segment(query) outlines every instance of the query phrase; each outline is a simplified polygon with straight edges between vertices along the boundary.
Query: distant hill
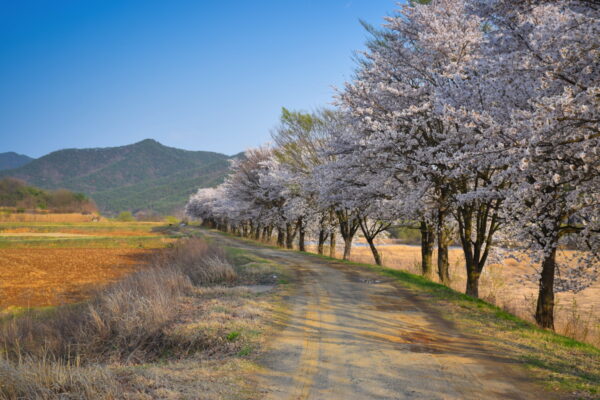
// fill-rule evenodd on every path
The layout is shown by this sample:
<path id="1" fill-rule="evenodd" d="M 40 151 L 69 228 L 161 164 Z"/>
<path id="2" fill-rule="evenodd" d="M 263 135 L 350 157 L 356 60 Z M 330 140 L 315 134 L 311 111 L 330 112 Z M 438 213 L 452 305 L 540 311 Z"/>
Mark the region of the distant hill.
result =
<path id="1" fill-rule="evenodd" d="M 36 187 L 30 186 L 17 179 L 11 178 L 0 179 L 0 207 L 19 210 L 23 211 L 28 210 L 44 210 L 52 212 L 67 213 L 90 213 L 97 212 L 96 205 L 88 197 L 83 194 L 61 189 L 50 191 L 43 190 Z"/>
<path id="2" fill-rule="evenodd" d="M 152 211 L 164 214 L 171 213 L 183 207 L 189 195 L 199 188 L 216 185 L 222 181 L 228 169 L 230 156 L 212 152 L 182 150 L 165 146 L 154 140 L 147 139 L 135 144 L 117 147 L 84 149 L 69 149 L 53 152 L 16 169 L 0 171 L 0 176 L 8 176 L 20 179 L 32 185 L 47 189 L 63 188 L 88 194 L 94 199 L 102 212 L 109 213 L 117 213 L 121 211 Z"/>
<path id="3" fill-rule="evenodd" d="M 12 152 L 6 152 L 4 153 L 0 153 L 0 170 L 4 170 L 18 168 L 32 161 L 34 159 L 25 155 L 19 154 Z"/>

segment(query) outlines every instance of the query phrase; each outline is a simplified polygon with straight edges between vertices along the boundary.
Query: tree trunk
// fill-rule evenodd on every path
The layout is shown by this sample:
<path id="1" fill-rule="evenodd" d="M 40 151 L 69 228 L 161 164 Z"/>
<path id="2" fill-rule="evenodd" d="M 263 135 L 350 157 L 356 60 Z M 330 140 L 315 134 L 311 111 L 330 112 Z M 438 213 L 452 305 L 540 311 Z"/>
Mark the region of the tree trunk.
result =
<path id="1" fill-rule="evenodd" d="M 272 225 L 269 225 L 267 228 L 267 232 L 266 239 L 267 242 L 271 242 L 272 238 L 272 236 L 274 228 Z"/>
<path id="2" fill-rule="evenodd" d="M 336 236 L 335 232 L 331 232 L 330 237 L 330 244 L 329 255 L 331 258 L 335 258 L 336 256 Z"/>
<path id="3" fill-rule="evenodd" d="M 283 229 L 278 227 L 277 230 L 277 246 L 282 247 L 284 247 L 285 243 L 285 234 Z"/>
<path id="4" fill-rule="evenodd" d="M 435 236 L 432 228 L 426 221 L 422 221 L 420 226 L 421 238 L 421 260 L 422 274 L 427 277 L 431 278 L 433 275 L 433 251 Z"/>
<path id="5" fill-rule="evenodd" d="M 466 294 L 472 297 L 477 298 L 479 297 L 479 291 L 478 293 L 479 285 L 479 280 L 481 273 L 476 265 L 472 262 L 468 262 L 466 266 L 467 272 L 467 279 Z"/>
<path id="6" fill-rule="evenodd" d="M 286 226 L 286 248 L 291 249 L 293 249 L 293 241 L 295 237 L 295 233 L 294 229 L 291 223 L 287 223 Z"/>
<path id="7" fill-rule="evenodd" d="M 441 282 L 447 285 L 450 281 L 449 274 L 449 264 L 448 249 L 448 245 L 442 242 L 438 242 L 438 274 Z"/>
<path id="8" fill-rule="evenodd" d="M 304 223 L 303 222 L 302 218 L 300 218 L 298 222 L 299 226 L 298 228 L 299 230 L 299 250 L 302 251 L 306 251 L 305 244 L 305 236 L 306 232 Z"/>
<path id="9" fill-rule="evenodd" d="M 324 244 L 326 240 L 327 236 L 326 231 L 322 229 L 319 231 L 318 244 L 317 251 L 319 255 L 323 255 L 324 253 Z"/>
<path id="10" fill-rule="evenodd" d="M 368 237 L 366 239 L 372 252 L 374 259 L 375 263 L 380 266 L 382 265 L 382 262 L 381 257 L 376 247 L 372 238 Z"/>
<path id="11" fill-rule="evenodd" d="M 549 254 L 545 254 L 542 264 L 542 270 L 541 277 L 539 281 L 539 292 L 535 317 L 536 322 L 543 328 L 554 329 L 554 281 L 556 265 L 556 245 Z"/>
<path id="12" fill-rule="evenodd" d="M 441 282 L 446 285 L 450 283 L 449 272 L 449 265 L 448 244 L 449 242 L 448 233 L 445 226 L 444 215 L 441 210 L 438 214 L 438 224 L 437 228 L 438 246 L 438 257 L 437 261 L 438 265 L 438 274 Z"/>
<path id="13" fill-rule="evenodd" d="M 348 237 L 348 238 L 344 238 L 344 247 L 343 260 L 349 260 L 351 253 L 353 237 Z"/>

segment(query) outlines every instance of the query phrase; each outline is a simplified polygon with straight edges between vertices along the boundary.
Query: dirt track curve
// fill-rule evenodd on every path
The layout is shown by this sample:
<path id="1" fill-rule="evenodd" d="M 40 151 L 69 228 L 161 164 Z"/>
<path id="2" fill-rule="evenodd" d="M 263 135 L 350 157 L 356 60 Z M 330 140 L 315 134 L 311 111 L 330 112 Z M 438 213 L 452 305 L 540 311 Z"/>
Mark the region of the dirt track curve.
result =
<path id="1" fill-rule="evenodd" d="M 297 289 L 289 300 L 291 304 L 289 314 L 281 319 L 281 329 L 270 344 L 266 353 L 260 360 L 263 367 L 259 382 L 264 399 L 281 400 L 295 400 L 314 399 L 324 400 L 407 399 L 478 399 L 551 399 L 548 393 L 531 383 L 523 369 L 505 355 L 492 353 L 474 339 L 460 333 L 435 310 L 390 279 L 361 269 L 295 252 L 274 250 L 211 234 L 228 245 L 243 248 L 259 256 L 290 266 L 297 275 Z"/>

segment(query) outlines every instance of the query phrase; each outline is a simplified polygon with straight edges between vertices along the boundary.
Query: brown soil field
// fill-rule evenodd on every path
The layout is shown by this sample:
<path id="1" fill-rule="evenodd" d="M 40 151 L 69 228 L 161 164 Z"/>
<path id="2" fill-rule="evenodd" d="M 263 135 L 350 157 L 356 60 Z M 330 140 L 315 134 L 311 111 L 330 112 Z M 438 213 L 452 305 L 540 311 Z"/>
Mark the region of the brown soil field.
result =
<path id="1" fill-rule="evenodd" d="M 82 301 L 94 291 L 111 282 L 115 281 L 139 267 L 144 258 L 150 254 L 148 250 L 125 248 L 10 248 L 0 250 L 0 308 L 46 306 Z"/>
<path id="2" fill-rule="evenodd" d="M 13 236 L 49 236 L 47 237 L 56 236 L 64 237 L 71 236 L 107 236 L 116 237 L 139 236 L 159 236 L 160 234 L 156 232 L 137 230 L 139 231 L 129 230 L 116 230 L 108 232 L 97 231 L 93 231 L 82 229 L 72 228 L 60 229 L 60 232 L 39 232 L 35 229 L 28 227 L 19 228 L 5 229 L 0 232 L 0 236 L 4 236 L 8 237 Z"/>

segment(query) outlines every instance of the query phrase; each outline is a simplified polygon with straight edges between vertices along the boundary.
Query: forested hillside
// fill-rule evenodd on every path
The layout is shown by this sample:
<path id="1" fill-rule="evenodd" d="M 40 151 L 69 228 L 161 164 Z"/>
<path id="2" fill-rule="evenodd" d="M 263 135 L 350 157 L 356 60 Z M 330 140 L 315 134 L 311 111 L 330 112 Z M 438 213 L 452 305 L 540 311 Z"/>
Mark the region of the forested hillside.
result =
<path id="1" fill-rule="evenodd" d="M 0 179 L 0 207 L 19 210 L 46 210 L 54 212 L 65 213 L 79 212 L 86 213 L 97 212 L 96 206 L 92 200 L 82 193 L 75 193 L 71 191 L 63 189 L 52 191 L 43 190 L 36 187 L 26 185 L 24 182 L 11 178 Z"/>
<path id="2" fill-rule="evenodd" d="M 199 151 L 188 151 L 165 146 L 150 138 L 131 145 L 117 147 L 85 149 L 67 149 L 53 152 L 19 168 L 0 172 L 0 176 L 8 176 L 20 179 L 32 185 L 47 189 L 56 189 L 63 188 L 88 194 L 96 201 L 102 212 L 114 213 L 126 210 L 133 211 L 151 211 L 161 213 L 171 213 L 185 203 L 185 199 L 197 188 L 215 185 L 220 182 L 228 169 L 229 157 L 218 153 Z"/>

